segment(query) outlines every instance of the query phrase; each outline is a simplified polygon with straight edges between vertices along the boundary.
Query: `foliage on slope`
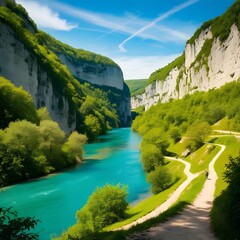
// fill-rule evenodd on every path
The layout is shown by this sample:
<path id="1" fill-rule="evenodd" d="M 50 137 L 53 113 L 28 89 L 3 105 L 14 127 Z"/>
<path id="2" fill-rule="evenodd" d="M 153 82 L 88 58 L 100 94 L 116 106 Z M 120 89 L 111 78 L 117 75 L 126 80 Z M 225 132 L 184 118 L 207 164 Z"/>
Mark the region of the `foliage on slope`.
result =
<path id="1" fill-rule="evenodd" d="M 117 66 L 115 62 L 114 62 L 110 59 L 99 54 L 97 54 L 81 49 L 76 49 L 55 39 L 55 38 L 46 33 L 42 31 L 38 31 L 38 36 L 37 36 L 40 43 L 45 45 L 52 51 L 57 54 L 63 54 L 73 63 L 78 64 L 84 62 L 88 62 L 106 65 L 110 65 Z"/>
<path id="2" fill-rule="evenodd" d="M 98 237 L 99 233 L 103 230 L 103 228 L 124 218 L 125 214 L 128 204 L 126 199 L 127 197 L 127 191 L 126 187 L 119 184 L 115 186 L 107 184 L 104 187 L 98 188 L 96 190 L 89 198 L 87 202 L 84 207 L 77 211 L 77 223 L 69 228 L 66 232 L 63 233 L 61 237 L 56 239 L 61 240 L 74 239 L 83 240 L 87 239 L 90 240 L 99 239 Z"/>
<path id="3" fill-rule="evenodd" d="M 39 122 L 36 109 L 35 109 L 31 95 L 27 93 L 27 92 L 20 88 L 16 88 L 14 85 L 4 78 L 0 76 L 0 129 L 6 128 L 10 122 L 18 120 L 22 120 L 25 119 L 31 122 L 38 124 Z"/>
<path id="4" fill-rule="evenodd" d="M 132 128 L 137 131 L 143 136 L 150 131 L 153 127 L 162 129 L 171 135 L 171 131 L 179 132 L 180 134 L 178 137 L 186 133 L 190 126 L 203 122 L 207 122 L 211 125 L 226 116 L 231 120 L 229 123 L 229 130 L 240 130 L 240 115 L 239 110 L 240 102 L 240 98 L 239 94 L 240 90 L 240 81 L 229 83 L 218 89 L 207 91 L 209 92 L 196 92 L 191 95 L 187 95 L 182 99 L 167 103 L 160 103 L 155 106 L 153 106 L 146 112 L 142 116 L 138 116 L 133 123 Z"/>
<path id="5" fill-rule="evenodd" d="M 218 89 L 207 92 L 196 92 L 192 95 L 186 95 L 183 99 L 163 104 L 159 103 L 158 105 L 152 107 L 142 115 L 137 117 L 134 121 L 132 126 L 133 130 L 139 132 L 143 137 L 141 145 L 141 159 L 143 164 L 143 168 L 149 173 L 153 172 L 158 170 L 158 166 L 164 166 L 163 155 L 166 154 L 167 148 L 170 144 L 169 139 L 171 138 L 173 142 L 178 142 L 184 134 L 187 136 L 186 147 L 190 151 L 194 151 L 203 145 L 205 138 L 211 131 L 210 125 L 215 123 L 224 117 L 229 117 L 229 129 L 234 130 L 240 130 L 240 98 L 239 94 L 240 90 L 240 82 L 232 82 Z"/>
<path id="6" fill-rule="evenodd" d="M 213 223 L 213 227 L 217 235 L 220 240 L 232 240 L 239 239 L 240 233 L 239 225 L 240 219 L 240 191 L 239 187 L 240 181 L 240 156 L 235 157 L 229 156 L 229 162 L 226 166 L 224 174 L 224 180 L 228 185 L 226 189 L 215 199 L 213 208 L 211 212 L 211 215 Z"/>
<path id="7" fill-rule="evenodd" d="M 83 145 L 87 140 L 85 135 L 81 135 L 76 132 L 72 132 L 70 136 L 66 139 L 65 133 L 62 131 L 57 123 L 51 120 L 51 119 L 45 107 L 37 111 L 34 106 L 32 98 L 29 93 L 20 88 L 16 87 L 4 78 L 0 77 L 0 164 L 0 185 L 8 185 L 20 181 L 41 176 L 75 164 L 82 159 L 83 153 Z"/>
<path id="8" fill-rule="evenodd" d="M 131 96 L 139 94 L 143 92 L 144 92 L 144 91 L 146 84 L 147 80 L 145 79 L 140 79 L 138 80 L 127 80 L 124 82 L 128 85 L 131 95 Z"/>
<path id="9" fill-rule="evenodd" d="M 230 33 L 230 30 L 233 24 L 236 24 L 240 32 L 240 1 L 236 0 L 234 4 L 222 15 L 216 18 L 206 22 L 201 26 L 187 42 L 187 43 L 192 44 L 193 44 L 196 39 L 197 39 L 201 32 L 208 28 L 210 28 L 213 34 L 214 39 L 219 37 L 219 38 L 222 42 L 227 39 Z"/>
<path id="10" fill-rule="evenodd" d="M 149 84 L 157 80 L 164 81 L 169 74 L 171 70 L 172 70 L 177 67 L 178 69 L 184 64 L 185 60 L 185 56 L 183 53 L 181 56 L 177 58 L 173 61 L 164 67 L 160 69 L 157 70 L 151 74 L 147 82 L 147 84 Z"/>
<path id="11" fill-rule="evenodd" d="M 48 47 L 43 44 L 43 36 L 51 40 L 52 47 L 62 47 L 67 52 L 72 51 L 71 54 L 76 55 L 78 59 L 90 61 L 100 62 L 104 64 L 113 64 L 113 62 L 107 58 L 103 57 L 87 52 L 76 50 L 53 39 L 49 36 L 35 29 L 35 32 L 29 31 L 29 27 L 26 19 L 31 22 L 32 21 L 28 16 L 25 10 L 20 5 L 16 5 L 15 1 L 8 0 L 8 7 L 0 7 L 0 20 L 12 28 L 17 38 L 22 42 L 29 52 L 33 54 L 41 68 L 45 70 L 52 81 L 54 93 L 63 96 L 67 97 L 70 107 L 70 112 L 76 112 L 77 120 L 77 130 L 83 133 L 88 132 L 89 127 L 86 124 L 86 118 L 94 117 L 96 125 L 100 124 L 99 130 L 93 134 L 90 132 L 88 137 L 93 138 L 97 135 L 104 133 L 112 127 L 117 127 L 119 122 L 118 105 L 120 103 L 115 100 L 109 101 L 108 96 L 109 98 L 110 93 L 105 94 L 104 91 L 95 88 L 88 84 L 82 85 L 74 78 L 66 66 L 62 64 L 60 60 L 54 52 L 48 49 Z M 81 106 L 86 100 L 86 92 L 94 98 L 98 103 L 93 110 L 90 117 L 85 115 L 79 110 Z"/>

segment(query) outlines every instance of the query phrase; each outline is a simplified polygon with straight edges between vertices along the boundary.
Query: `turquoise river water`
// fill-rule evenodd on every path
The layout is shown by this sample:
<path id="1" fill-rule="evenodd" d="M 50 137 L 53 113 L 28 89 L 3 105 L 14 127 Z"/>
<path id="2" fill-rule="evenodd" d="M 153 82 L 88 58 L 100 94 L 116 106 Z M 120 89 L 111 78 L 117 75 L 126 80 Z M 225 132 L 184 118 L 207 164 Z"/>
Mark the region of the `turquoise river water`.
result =
<path id="1" fill-rule="evenodd" d="M 85 145 L 85 157 L 86 161 L 74 168 L 60 173 L 39 179 L 15 185 L 0 191 L 0 207 L 7 207 L 11 206 L 22 216 L 34 216 L 41 221 L 36 228 L 41 240 L 49 240 L 51 236 L 59 235 L 70 226 L 76 222 L 75 213 L 79 209 L 86 203 L 88 198 L 97 187 L 105 185 L 106 183 L 115 184 L 119 183 L 128 185 L 128 200 L 132 205 L 144 198 L 149 194 L 149 186 L 147 182 L 139 160 L 140 158 L 139 146 L 141 139 L 138 134 L 132 132 L 130 128 L 124 128 L 111 130 L 107 135 L 99 137 L 95 143 Z"/>

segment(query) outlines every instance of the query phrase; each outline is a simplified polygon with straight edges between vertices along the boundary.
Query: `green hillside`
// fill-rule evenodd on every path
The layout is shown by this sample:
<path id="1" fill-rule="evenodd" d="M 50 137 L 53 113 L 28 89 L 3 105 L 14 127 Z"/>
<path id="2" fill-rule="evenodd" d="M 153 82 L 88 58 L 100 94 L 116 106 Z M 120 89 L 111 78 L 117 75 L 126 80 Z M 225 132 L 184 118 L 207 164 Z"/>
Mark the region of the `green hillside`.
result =
<path id="1" fill-rule="evenodd" d="M 147 79 L 139 79 L 135 80 L 125 80 L 125 82 L 128 86 L 131 94 L 131 96 L 139 94 L 144 91 L 147 81 Z"/>
<path id="2" fill-rule="evenodd" d="M 205 145 L 207 138 L 211 133 L 213 124 L 215 129 L 240 132 L 240 80 L 226 84 L 218 89 L 207 91 L 209 92 L 196 92 L 191 95 L 187 95 L 182 99 L 167 103 L 159 103 L 135 119 L 132 125 L 133 129 L 143 136 L 141 147 L 141 158 L 144 169 L 151 175 L 158 171 L 158 166 L 163 165 L 159 160 L 159 156 L 170 154 L 184 157 L 186 161 L 190 162 L 192 166 L 191 170 L 194 172 L 207 169 L 209 159 L 213 158 L 211 155 L 216 149 L 210 148 Z M 234 201 L 233 197 L 228 199 L 226 196 L 233 190 L 235 197 L 240 196 L 239 185 L 239 159 L 238 155 L 240 150 L 239 139 L 231 136 L 222 138 L 221 136 L 208 138 L 209 143 L 225 144 L 226 148 L 225 153 L 220 157 L 215 166 L 219 179 L 216 186 L 216 192 L 218 197 L 213 208 L 212 217 L 213 224 L 217 235 L 221 237 L 220 239 L 234 239 L 239 233 L 238 227 L 232 219 L 239 219 L 238 213 L 231 210 L 231 205 L 238 209 L 240 208 L 239 201 Z M 224 178 L 225 164 L 229 164 L 230 161 L 228 178 Z M 156 155 L 155 146 L 160 149 Z M 225 223 L 231 221 L 231 225 L 226 226 Z M 226 179 L 229 185 L 225 183 Z"/>

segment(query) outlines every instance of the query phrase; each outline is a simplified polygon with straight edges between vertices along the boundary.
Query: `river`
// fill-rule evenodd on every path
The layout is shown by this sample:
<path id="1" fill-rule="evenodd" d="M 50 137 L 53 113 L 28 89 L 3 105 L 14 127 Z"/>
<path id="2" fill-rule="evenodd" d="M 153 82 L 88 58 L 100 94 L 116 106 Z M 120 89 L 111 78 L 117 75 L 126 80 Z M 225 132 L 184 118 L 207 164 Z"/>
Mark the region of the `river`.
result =
<path id="1" fill-rule="evenodd" d="M 79 209 L 86 203 L 88 198 L 97 187 L 109 183 L 114 185 L 120 183 L 128 186 L 128 199 L 129 203 L 134 204 L 148 195 L 150 187 L 146 180 L 140 161 L 140 157 L 139 146 L 141 139 L 139 135 L 131 131 L 130 127 L 129 128 L 115 129 L 104 136 L 98 137 L 97 141 L 85 146 L 85 152 L 84 156 L 86 161 L 76 167 L 64 172 L 35 180 L 15 185 L 1 190 L 0 195 L 0 207 L 7 207 L 12 206 L 14 210 L 17 210 L 21 216 L 34 216 L 41 221 L 35 229 L 40 235 L 40 240 L 49 240 L 51 236 L 58 235 L 76 222 L 75 213 Z"/>

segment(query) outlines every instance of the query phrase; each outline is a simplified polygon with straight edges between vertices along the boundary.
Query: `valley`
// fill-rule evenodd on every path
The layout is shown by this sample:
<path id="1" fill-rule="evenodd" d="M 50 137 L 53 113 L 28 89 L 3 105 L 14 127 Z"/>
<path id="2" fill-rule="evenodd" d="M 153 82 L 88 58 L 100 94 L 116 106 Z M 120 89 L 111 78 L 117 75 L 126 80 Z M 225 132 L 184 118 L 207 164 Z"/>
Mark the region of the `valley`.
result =
<path id="1" fill-rule="evenodd" d="M 80 240 L 181 239 L 238 240 L 240 235 L 240 192 L 239 188 L 240 154 L 240 0 L 230 0 L 219 3 L 213 11 L 207 0 L 188 0 L 174 3 L 164 2 L 158 8 L 143 4 L 116 3 L 110 6 L 103 0 L 101 4 L 93 0 L 94 4 L 74 2 L 62 0 L 41 3 L 37 0 L 0 0 L 0 221 L 0 239 L 9 240 L 15 239 L 36 240 Z M 144 72 L 151 70 L 149 77 Z"/>

